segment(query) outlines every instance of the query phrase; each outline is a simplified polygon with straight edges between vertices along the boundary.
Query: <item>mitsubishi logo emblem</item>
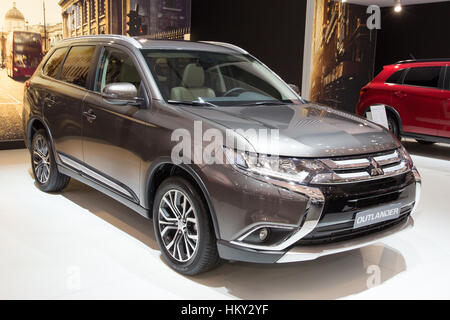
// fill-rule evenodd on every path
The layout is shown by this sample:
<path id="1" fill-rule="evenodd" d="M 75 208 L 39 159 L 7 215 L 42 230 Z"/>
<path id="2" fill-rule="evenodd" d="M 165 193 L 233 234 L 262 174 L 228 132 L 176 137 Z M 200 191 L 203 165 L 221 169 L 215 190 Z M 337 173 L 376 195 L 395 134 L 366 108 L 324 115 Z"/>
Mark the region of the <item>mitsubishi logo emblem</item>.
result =
<path id="1" fill-rule="evenodd" d="M 383 175 L 384 173 L 384 171 L 379 166 L 377 162 L 372 158 L 370 158 L 370 165 L 368 171 L 371 177 L 372 176 L 376 176 Z"/>

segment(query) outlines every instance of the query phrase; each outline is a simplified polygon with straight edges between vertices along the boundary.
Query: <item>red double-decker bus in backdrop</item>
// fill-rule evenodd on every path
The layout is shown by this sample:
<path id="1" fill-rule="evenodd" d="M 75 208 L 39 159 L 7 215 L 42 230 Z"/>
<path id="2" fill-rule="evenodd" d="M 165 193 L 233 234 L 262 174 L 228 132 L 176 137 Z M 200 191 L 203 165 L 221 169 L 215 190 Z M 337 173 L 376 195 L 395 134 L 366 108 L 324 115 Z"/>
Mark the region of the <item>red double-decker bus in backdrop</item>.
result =
<path id="1" fill-rule="evenodd" d="M 8 35 L 6 42 L 5 58 L 7 73 L 11 78 L 24 77 L 31 77 L 39 64 L 43 56 L 41 40 L 41 35 L 35 32 L 21 31 L 11 31 Z"/>

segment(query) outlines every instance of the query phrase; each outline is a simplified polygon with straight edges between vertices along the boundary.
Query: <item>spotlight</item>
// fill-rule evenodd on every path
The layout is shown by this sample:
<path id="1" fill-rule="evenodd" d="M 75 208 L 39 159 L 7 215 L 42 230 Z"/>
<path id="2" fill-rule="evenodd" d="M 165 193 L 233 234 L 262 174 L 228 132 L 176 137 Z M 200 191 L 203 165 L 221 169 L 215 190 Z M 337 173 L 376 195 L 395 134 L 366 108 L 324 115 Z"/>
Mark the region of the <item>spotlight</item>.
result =
<path id="1" fill-rule="evenodd" d="M 401 1 L 400 0 L 396 0 L 395 2 L 394 11 L 398 13 L 399 12 L 403 9 L 402 8 Z"/>

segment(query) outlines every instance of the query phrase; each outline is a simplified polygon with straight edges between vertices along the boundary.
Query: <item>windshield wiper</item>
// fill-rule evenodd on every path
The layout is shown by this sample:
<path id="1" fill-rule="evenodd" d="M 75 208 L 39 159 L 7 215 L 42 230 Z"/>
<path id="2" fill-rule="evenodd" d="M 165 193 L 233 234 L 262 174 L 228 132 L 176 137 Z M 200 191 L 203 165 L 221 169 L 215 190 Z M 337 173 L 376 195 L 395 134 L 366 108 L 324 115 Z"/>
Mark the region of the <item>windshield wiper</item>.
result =
<path id="1" fill-rule="evenodd" d="M 168 100 L 167 102 L 170 104 L 188 105 L 193 106 L 207 106 L 218 107 L 218 106 L 214 104 L 207 101 L 201 100 L 188 101 L 174 100 Z"/>
<path id="2" fill-rule="evenodd" d="M 244 106 L 250 106 L 267 105 L 285 105 L 290 104 L 285 102 L 284 102 L 280 100 L 270 100 L 266 101 L 259 101 L 245 104 L 241 104 Z"/>

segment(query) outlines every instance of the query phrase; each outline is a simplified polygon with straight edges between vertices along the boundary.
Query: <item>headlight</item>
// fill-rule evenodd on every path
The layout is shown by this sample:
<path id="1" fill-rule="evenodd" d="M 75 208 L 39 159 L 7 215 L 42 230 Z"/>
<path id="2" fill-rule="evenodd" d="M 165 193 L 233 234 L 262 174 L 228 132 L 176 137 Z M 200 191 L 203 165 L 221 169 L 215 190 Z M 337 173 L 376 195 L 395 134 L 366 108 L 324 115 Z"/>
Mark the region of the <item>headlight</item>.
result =
<path id="1" fill-rule="evenodd" d="M 331 173 L 323 163 L 317 160 L 307 159 L 303 159 L 276 157 L 272 157 L 264 155 L 260 155 L 244 152 L 236 151 L 225 147 L 225 152 L 228 163 L 241 170 L 263 176 L 300 183 L 309 183 L 311 180 L 319 175 L 326 175 L 327 173 Z"/>

